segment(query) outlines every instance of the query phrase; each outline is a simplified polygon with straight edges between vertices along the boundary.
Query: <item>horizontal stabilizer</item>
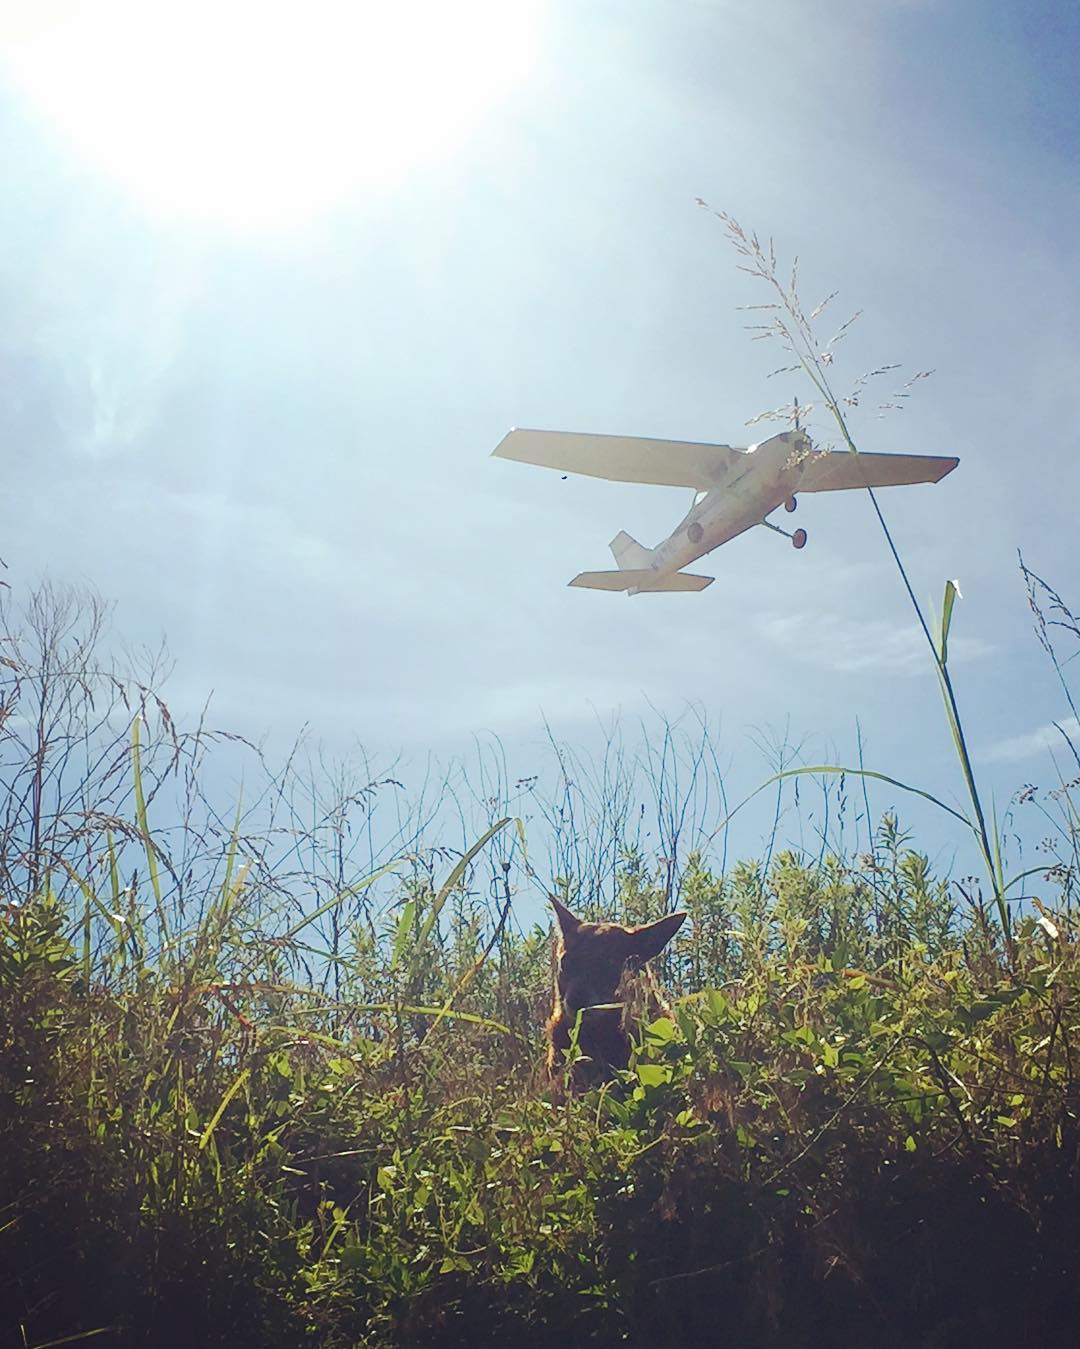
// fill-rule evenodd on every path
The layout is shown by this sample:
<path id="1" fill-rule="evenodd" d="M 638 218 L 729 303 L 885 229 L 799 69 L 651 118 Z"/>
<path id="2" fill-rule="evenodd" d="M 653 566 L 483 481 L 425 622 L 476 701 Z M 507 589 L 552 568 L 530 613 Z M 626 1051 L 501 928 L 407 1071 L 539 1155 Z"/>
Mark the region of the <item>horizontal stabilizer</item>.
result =
<path id="1" fill-rule="evenodd" d="M 652 569 L 623 569 L 615 571 L 582 572 L 570 582 L 571 586 L 618 592 L 633 589 L 642 593 L 677 592 L 691 592 L 703 590 L 716 578 L 678 572 L 657 579 L 656 574 Z"/>
<path id="2" fill-rule="evenodd" d="M 549 468 L 617 481 L 684 487 L 705 491 L 721 484 L 731 476 L 744 472 L 750 463 L 744 451 L 721 445 L 642 438 L 523 429 L 514 429 L 506 435 L 493 452 L 495 456 Z"/>
<path id="3" fill-rule="evenodd" d="M 610 548 L 620 569 L 641 569 L 650 567 L 654 555 L 653 550 L 644 547 L 623 530 L 611 541 Z"/>
<path id="4" fill-rule="evenodd" d="M 713 583 L 715 577 L 680 572 L 676 572 L 669 575 L 659 582 L 642 588 L 642 593 L 667 592 L 695 592 L 703 590 Z"/>

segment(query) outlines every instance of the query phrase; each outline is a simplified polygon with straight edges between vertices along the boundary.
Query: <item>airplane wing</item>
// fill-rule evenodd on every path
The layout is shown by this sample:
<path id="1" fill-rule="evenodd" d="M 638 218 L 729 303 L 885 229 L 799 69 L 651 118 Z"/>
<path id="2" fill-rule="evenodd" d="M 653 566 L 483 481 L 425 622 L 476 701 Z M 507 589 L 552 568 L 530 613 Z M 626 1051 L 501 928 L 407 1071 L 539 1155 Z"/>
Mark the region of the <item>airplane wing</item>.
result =
<path id="1" fill-rule="evenodd" d="M 844 449 L 811 457 L 795 468 L 799 493 L 937 482 L 954 469 L 960 461 L 955 457 L 865 453 L 854 454 Z"/>
<path id="2" fill-rule="evenodd" d="M 654 439 L 520 429 L 513 429 L 492 452 L 496 456 L 559 470 L 617 481 L 708 490 L 719 485 L 734 468 L 744 472 L 752 462 L 743 451 L 720 445 Z"/>

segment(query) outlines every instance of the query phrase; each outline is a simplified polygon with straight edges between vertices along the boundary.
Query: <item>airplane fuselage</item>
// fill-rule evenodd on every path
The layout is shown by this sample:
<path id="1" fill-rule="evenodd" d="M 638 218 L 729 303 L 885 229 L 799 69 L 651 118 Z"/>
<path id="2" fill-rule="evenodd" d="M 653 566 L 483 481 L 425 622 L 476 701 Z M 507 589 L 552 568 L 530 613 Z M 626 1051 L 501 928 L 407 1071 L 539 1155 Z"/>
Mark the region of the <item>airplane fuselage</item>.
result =
<path id="1" fill-rule="evenodd" d="M 715 486 L 706 491 L 672 533 L 653 550 L 650 567 L 658 583 L 748 529 L 758 524 L 792 495 L 801 468 L 796 461 L 803 441 L 798 434 L 784 433 L 745 451 L 739 458 L 746 463 L 725 461 L 717 465 Z M 651 582 L 629 589 L 630 594 L 650 590 Z"/>

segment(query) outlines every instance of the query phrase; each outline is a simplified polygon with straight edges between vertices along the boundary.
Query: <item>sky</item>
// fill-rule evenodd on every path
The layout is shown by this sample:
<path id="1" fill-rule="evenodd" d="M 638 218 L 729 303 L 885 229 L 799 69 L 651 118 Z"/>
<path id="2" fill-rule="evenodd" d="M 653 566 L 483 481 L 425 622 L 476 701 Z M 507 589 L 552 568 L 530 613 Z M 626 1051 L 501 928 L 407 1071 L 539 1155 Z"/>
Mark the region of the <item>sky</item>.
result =
<path id="1" fill-rule="evenodd" d="M 512 425 L 748 444 L 771 433 L 746 421 L 809 390 L 791 377 L 768 380 L 780 353 L 750 339 L 742 306 L 764 300 L 700 198 L 773 241 L 785 268 L 796 253 L 809 304 L 836 290 L 835 319 L 860 311 L 832 372 L 842 390 L 866 370 L 897 362 L 882 395 L 925 369 L 902 413 L 877 417 L 872 398 L 854 416 L 862 449 L 959 455 L 959 469 L 937 486 L 891 489 L 879 496 L 920 600 L 938 606 L 947 578 L 961 585 L 950 648 L 955 682 L 983 783 L 1003 807 L 1022 783 L 1054 784 L 1052 723 L 1068 712 L 1031 626 L 1016 552 L 1076 604 L 1080 321 L 1080 128 L 1074 96 L 1080 17 L 1074 5 L 993 0 L 771 0 L 629 0 L 277 5 L 33 2 L 0 13 L 0 556 L 16 589 L 42 577 L 95 588 L 113 604 L 117 643 L 168 642 L 175 664 L 166 697 L 182 720 L 211 698 L 217 724 L 282 745 L 303 725 L 328 749 L 396 760 L 407 784 L 496 736 L 515 780 L 550 765 L 549 737 L 587 747 L 617 722 L 648 738 L 665 719 L 708 716 L 737 799 L 770 771 L 762 744 L 798 744 L 804 762 L 854 762 L 859 735 L 866 764 L 959 803 L 963 795 L 931 663 L 864 493 L 806 497 L 797 518 L 811 538 L 802 553 L 755 529 L 695 566 L 718 580 L 702 594 L 635 597 L 566 588 L 576 572 L 612 566 L 606 543 L 622 528 L 651 547 L 685 514 L 687 492 L 574 478 L 489 458 Z M 947 851 L 954 825 L 875 785 L 874 810 L 897 804 Z"/>

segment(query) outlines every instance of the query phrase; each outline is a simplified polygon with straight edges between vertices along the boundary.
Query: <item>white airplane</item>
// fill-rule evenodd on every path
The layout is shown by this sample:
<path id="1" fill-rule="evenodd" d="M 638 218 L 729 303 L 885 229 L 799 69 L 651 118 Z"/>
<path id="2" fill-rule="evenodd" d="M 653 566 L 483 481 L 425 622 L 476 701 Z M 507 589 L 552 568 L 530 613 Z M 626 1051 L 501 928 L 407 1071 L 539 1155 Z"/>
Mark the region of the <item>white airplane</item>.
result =
<path id="1" fill-rule="evenodd" d="M 815 451 L 804 431 L 788 431 L 745 449 L 709 444 L 616 436 L 515 429 L 510 431 L 492 453 L 497 457 L 617 481 L 690 488 L 696 493 L 690 511 L 668 538 L 650 550 L 622 531 L 609 544 L 619 570 L 580 573 L 569 585 L 630 594 L 702 590 L 716 578 L 686 573 L 681 569 L 757 524 L 787 536 L 798 550 L 808 540 L 804 528 L 789 533 L 766 518 L 782 505 L 793 512 L 798 493 L 937 482 L 960 462 L 954 457 Z"/>

